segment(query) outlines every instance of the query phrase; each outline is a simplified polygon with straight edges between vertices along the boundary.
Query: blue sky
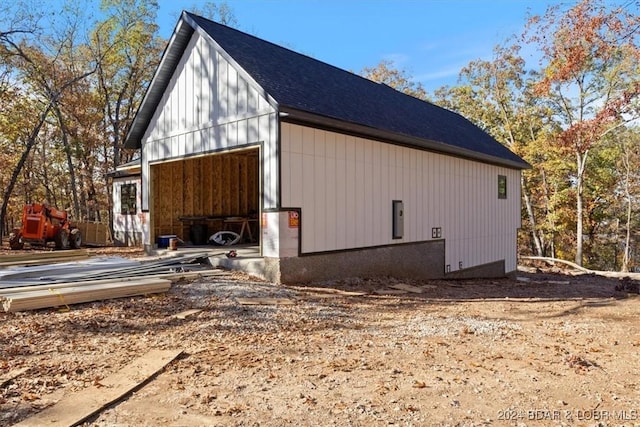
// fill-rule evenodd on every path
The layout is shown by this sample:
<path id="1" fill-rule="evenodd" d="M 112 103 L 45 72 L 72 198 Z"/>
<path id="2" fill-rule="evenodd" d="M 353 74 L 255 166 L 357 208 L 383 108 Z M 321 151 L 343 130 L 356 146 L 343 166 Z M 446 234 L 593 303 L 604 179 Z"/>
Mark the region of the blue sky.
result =
<path id="1" fill-rule="evenodd" d="M 430 92 L 444 85 L 455 85 L 460 69 L 476 58 L 491 59 L 493 47 L 515 33 L 519 33 L 525 25 L 528 14 L 542 14 L 550 3 L 542 0 L 226 0 L 237 20 L 238 29 L 347 70 L 358 72 L 365 67 L 373 67 L 384 59 L 393 60 L 397 68 L 403 69 Z M 159 0 L 158 22 L 163 36 L 170 37 L 180 11 L 202 3 L 197 0 Z"/>

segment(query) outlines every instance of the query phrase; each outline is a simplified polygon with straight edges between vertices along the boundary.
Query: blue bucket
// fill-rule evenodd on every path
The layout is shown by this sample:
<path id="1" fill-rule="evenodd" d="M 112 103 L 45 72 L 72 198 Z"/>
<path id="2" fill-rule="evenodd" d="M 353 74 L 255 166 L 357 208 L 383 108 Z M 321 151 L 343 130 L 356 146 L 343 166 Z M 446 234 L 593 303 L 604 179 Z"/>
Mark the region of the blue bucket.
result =
<path id="1" fill-rule="evenodd" d="M 162 235 L 157 238 L 157 242 L 158 248 L 163 248 L 165 249 L 169 247 L 170 241 L 172 239 L 174 239 L 178 237 L 175 235 Z"/>

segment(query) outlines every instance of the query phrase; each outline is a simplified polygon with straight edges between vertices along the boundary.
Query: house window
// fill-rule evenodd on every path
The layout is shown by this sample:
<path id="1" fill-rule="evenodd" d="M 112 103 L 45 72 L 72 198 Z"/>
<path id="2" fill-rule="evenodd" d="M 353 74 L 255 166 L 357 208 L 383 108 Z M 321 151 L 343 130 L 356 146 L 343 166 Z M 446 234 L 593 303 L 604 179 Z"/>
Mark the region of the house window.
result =
<path id="1" fill-rule="evenodd" d="M 501 199 L 506 199 L 507 197 L 507 177 L 503 175 L 498 175 L 498 198 Z"/>
<path id="2" fill-rule="evenodd" d="M 121 215 L 136 215 L 136 193 L 137 189 L 135 184 L 122 184 L 120 190 Z"/>

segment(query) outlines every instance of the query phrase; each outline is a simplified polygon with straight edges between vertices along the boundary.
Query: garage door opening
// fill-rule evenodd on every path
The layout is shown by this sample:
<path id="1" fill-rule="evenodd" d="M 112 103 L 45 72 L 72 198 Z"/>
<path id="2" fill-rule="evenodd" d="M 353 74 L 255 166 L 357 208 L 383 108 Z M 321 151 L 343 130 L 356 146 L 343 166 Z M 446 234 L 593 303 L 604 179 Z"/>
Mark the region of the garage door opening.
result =
<path id="1" fill-rule="evenodd" d="M 150 195 L 150 226 L 152 243 L 157 243 L 160 236 L 176 236 L 188 246 L 216 245 L 210 239 L 216 232 L 227 230 L 238 234 L 240 238 L 237 244 L 259 245 L 260 229 L 259 219 L 260 209 L 259 148 L 248 149 L 153 164 L 150 169 L 151 184 Z"/>

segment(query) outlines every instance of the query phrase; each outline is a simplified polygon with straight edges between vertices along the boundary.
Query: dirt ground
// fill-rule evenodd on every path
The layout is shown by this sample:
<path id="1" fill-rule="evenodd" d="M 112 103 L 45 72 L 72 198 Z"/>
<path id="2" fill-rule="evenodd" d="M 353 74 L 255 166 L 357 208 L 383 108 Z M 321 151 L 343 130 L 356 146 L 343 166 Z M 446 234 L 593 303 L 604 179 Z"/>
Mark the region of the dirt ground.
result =
<path id="1" fill-rule="evenodd" d="M 237 273 L 177 282 L 167 294 L 97 302 L 73 306 L 68 310 L 48 309 L 22 313 L 0 313 L 0 379 L 26 367 L 24 372 L 0 385 L 0 426 L 9 426 L 104 379 L 151 349 L 180 349 L 184 353 L 146 383 L 84 424 L 95 426 L 466 426 L 503 425 L 640 426 L 640 361 L 639 298 L 632 283 L 588 275 L 574 276 L 529 270 L 512 279 L 467 281 L 347 280 L 306 286 L 277 286 Z M 402 284 L 421 288 L 422 293 L 398 293 L 388 286 Z M 242 305 L 243 298 L 277 298 L 258 305 Z M 203 310 L 182 320 L 172 316 L 193 307 Z"/>

